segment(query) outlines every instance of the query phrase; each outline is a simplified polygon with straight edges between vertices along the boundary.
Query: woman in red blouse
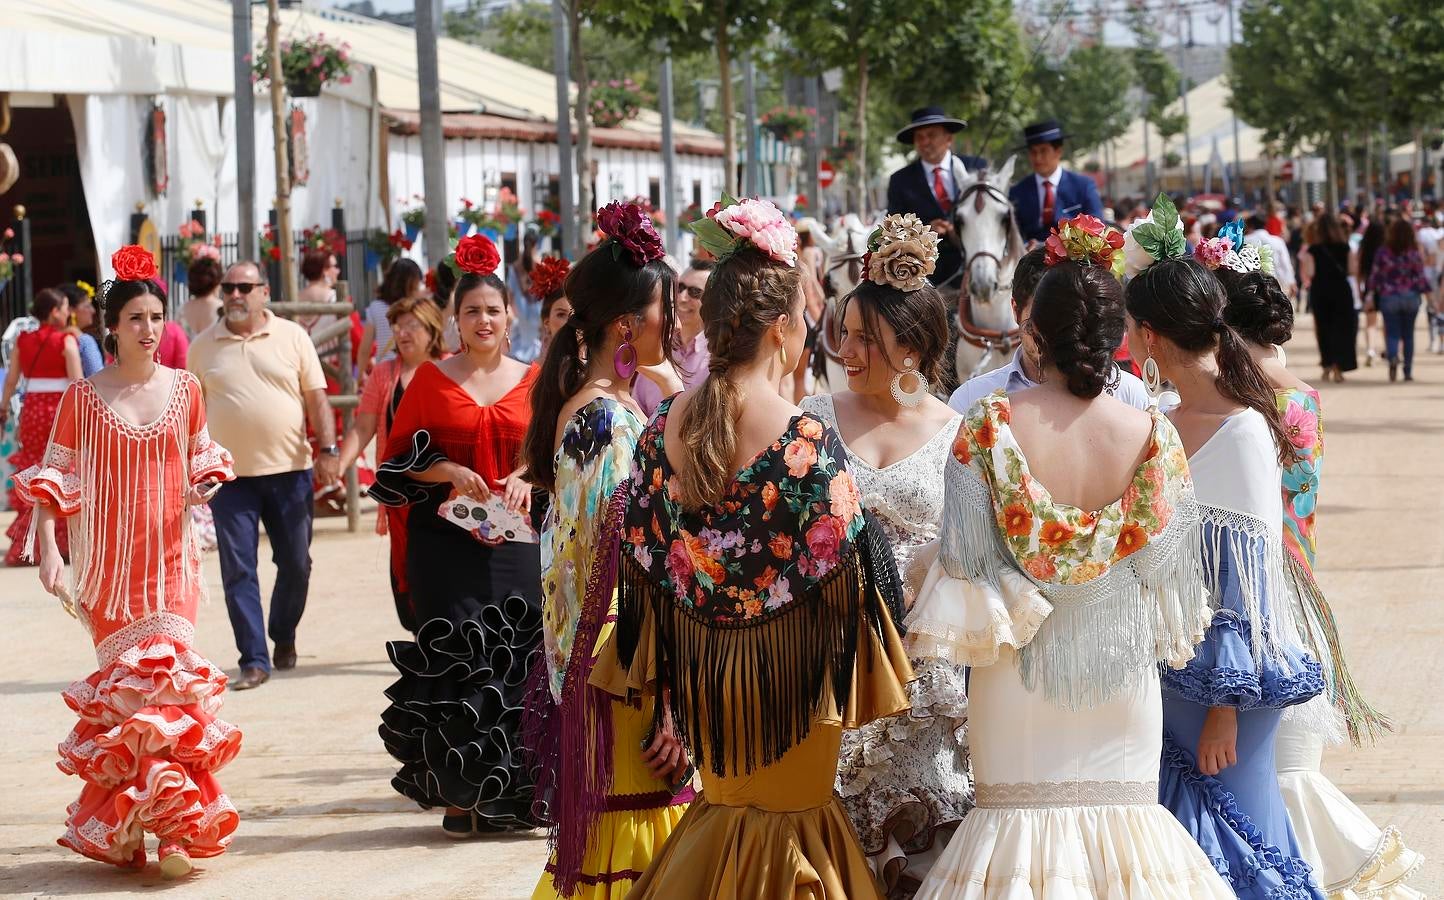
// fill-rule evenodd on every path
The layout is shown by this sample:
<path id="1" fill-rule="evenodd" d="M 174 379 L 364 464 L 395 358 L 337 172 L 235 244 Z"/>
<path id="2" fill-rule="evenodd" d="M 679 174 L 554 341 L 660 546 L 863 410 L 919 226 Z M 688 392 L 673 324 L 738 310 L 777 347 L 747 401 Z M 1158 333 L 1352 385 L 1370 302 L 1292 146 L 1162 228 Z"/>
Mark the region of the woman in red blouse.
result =
<path id="1" fill-rule="evenodd" d="M 457 261 L 466 273 L 457 284 L 453 300 L 464 351 L 444 361 L 422 363 L 401 399 L 371 494 L 382 505 L 407 508 L 406 574 L 418 626 L 414 641 L 390 641 L 387 652 L 402 676 L 385 692 L 392 703 L 383 713 L 380 732 L 389 752 L 404 765 L 392 780 L 393 787 L 425 808 L 444 807 L 443 827 L 450 836 L 464 838 L 489 832 L 532 828 L 533 778 L 519 755 L 521 709 L 531 657 L 539 648 L 541 617 L 539 548 L 534 535 L 484 537 L 441 516 L 459 508 L 476 518 L 465 503 L 498 497 L 512 513 L 530 511 L 530 488 L 516 473 L 521 445 L 531 419 L 531 392 L 536 370 L 505 356 L 510 300 L 506 286 L 494 274 L 499 257 L 489 239 L 475 235 L 457 247 Z"/>
<path id="2" fill-rule="evenodd" d="M 71 383 L 84 377 L 76 336 L 67 331 L 70 313 L 67 297 L 55 289 L 45 289 L 37 293 L 32 304 L 32 315 L 41 323 L 39 329 L 18 336 L 12 365 L 7 372 L 0 404 L 0 426 L 8 418 L 12 398 L 22 375 L 26 382 L 17 428 L 18 451 L 10 457 L 12 471 L 19 472 L 40 462 L 55 421 L 61 398 Z M 25 542 L 31 526 L 33 506 L 13 485 L 10 489 L 10 508 L 17 510 L 17 517 L 6 532 L 11 544 L 5 558 L 6 566 L 20 566 L 34 564 L 23 559 Z M 68 538 L 64 523 L 57 522 L 56 541 L 64 559 L 69 560 Z"/>

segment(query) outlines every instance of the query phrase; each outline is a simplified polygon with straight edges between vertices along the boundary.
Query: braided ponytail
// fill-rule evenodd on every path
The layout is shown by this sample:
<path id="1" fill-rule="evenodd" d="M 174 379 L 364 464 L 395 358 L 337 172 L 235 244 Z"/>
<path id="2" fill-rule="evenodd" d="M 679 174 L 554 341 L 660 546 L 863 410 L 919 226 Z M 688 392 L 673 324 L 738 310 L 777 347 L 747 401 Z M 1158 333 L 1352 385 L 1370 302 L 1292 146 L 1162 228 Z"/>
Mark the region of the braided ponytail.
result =
<path id="1" fill-rule="evenodd" d="M 802 275 L 797 268 L 777 263 L 758 253 L 743 250 L 726 259 L 713 270 L 703 297 L 701 312 L 710 355 L 709 374 L 693 394 L 680 419 L 678 432 L 682 437 L 682 455 L 686 461 L 679 476 L 682 506 L 693 511 L 720 502 L 730 480 L 737 444 L 736 422 L 743 397 L 731 374 L 732 369 L 750 364 L 764 351 L 763 338 L 769 328 L 784 314 L 794 314 Z"/>

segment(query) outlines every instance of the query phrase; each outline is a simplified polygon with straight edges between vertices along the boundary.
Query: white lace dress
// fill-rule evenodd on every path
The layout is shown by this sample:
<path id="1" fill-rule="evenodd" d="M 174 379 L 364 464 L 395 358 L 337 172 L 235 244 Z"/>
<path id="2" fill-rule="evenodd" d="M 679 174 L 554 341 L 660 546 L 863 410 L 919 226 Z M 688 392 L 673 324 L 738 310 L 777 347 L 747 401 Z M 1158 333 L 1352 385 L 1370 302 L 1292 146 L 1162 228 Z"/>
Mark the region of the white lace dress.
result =
<path id="1" fill-rule="evenodd" d="M 927 872 L 950 831 L 972 807 L 972 789 L 966 739 L 966 694 L 963 668 L 936 659 L 913 661 L 917 679 L 909 685 L 911 713 L 880 720 L 844 734 L 836 787 L 879 879 L 892 891 L 905 874 L 914 882 Z M 851 467 L 863 494 L 863 507 L 875 515 L 891 543 L 909 606 L 938 552 L 943 502 L 943 470 L 962 419 L 955 417 L 915 453 L 885 468 L 875 468 L 848 449 Z M 831 395 L 805 398 L 801 408 L 818 416 L 840 434 Z"/>

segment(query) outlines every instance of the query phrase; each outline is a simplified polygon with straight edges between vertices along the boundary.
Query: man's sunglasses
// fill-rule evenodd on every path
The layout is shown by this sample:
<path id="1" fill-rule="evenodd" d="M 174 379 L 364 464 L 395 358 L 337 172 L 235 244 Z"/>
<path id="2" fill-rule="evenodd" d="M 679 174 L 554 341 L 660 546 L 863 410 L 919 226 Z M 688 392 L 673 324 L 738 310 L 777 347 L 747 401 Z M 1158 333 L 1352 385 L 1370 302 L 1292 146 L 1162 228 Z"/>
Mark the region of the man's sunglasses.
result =
<path id="1" fill-rule="evenodd" d="M 684 295 L 690 299 L 696 301 L 701 301 L 704 294 L 704 289 L 692 286 L 680 286 L 678 292 L 679 296 Z"/>
<path id="2" fill-rule="evenodd" d="M 220 286 L 223 294 L 238 293 L 242 295 L 249 295 L 254 288 L 262 286 L 260 283 L 240 282 L 224 282 Z"/>

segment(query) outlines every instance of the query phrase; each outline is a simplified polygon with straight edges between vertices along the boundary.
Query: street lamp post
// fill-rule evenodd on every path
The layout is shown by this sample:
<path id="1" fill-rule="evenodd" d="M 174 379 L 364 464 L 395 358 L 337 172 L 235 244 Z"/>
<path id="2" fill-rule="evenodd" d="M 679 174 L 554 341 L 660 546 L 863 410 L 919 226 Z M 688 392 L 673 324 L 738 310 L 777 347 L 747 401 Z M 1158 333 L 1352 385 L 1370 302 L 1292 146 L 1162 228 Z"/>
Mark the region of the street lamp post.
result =
<path id="1" fill-rule="evenodd" d="M 440 266 L 450 250 L 446 198 L 443 126 L 440 107 L 437 32 L 441 9 L 441 0 L 415 0 L 415 24 L 423 170 L 426 215 L 424 230 L 427 262 L 433 268 Z"/>
<path id="2" fill-rule="evenodd" d="M 255 135 L 254 90 L 249 59 L 252 49 L 250 0 L 232 0 L 234 75 L 234 104 L 237 180 L 238 228 L 238 250 L 241 259 L 254 259 L 256 255 L 255 186 Z"/>
<path id="3" fill-rule="evenodd" d="M 570 52 L 569 17 L 563 0 L 552 0 L 551 5 L 556 98 L 556 125 L 559 183 L 559 213 L 563 255 L 570 259 L 578 259 L 581 246 L 576 222 L 573 178 L 575 171 L 572 142 L 569 68 Z"/>

